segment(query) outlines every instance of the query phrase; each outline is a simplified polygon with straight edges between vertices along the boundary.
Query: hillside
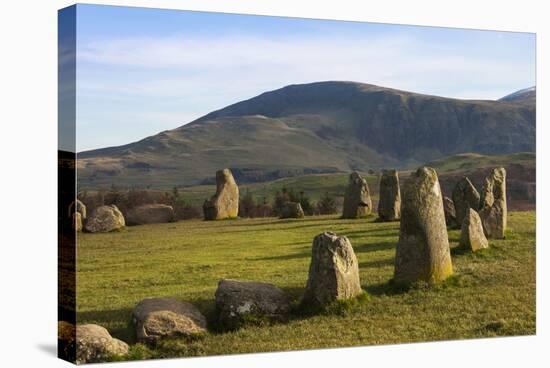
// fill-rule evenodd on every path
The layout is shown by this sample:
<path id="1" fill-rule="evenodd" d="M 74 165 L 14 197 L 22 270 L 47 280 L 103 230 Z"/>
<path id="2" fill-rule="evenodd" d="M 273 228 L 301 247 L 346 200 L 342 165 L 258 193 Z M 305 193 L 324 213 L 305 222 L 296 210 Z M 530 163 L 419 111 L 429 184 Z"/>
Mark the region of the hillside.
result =
<path id="1" fill-rule="evenodd" d="M 409 168 L 428 161 L 459 153 L 502 154 L 535 150 L 535 103 L 516 103 L 508 101 L 462 100 L 425 95 L 351 82 L 320 82 L 308 84 L 287 86 L 213 112 L 188 124 L 127 145 L 78 153 L 78 178 L 80 187 L 96 187 L 102 185 L 169 187 L 176 185 L 186 186 L 209 182 L 217 169 L 230 166 L 237 174 L 237 180 L 244 182 L 256 182 L 306 174 L 344 172 L 355 170 L 364 171 L 386 167 Z"/>

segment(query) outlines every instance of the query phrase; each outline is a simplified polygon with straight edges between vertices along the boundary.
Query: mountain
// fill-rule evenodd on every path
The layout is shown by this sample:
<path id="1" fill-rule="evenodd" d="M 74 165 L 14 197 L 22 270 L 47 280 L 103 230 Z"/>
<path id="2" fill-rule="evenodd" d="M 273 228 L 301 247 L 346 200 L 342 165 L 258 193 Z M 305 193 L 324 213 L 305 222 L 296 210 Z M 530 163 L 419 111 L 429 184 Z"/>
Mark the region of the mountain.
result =
<path id="1" fill-rule="evenodd" d="M 533 87 L 525 88 L 505 96 L 498 100 L 500 101 L 509 102 L 523 103 L 532 104 L 534 105 L 536 100 L 536 88 L 534 85 Z"/>
<path id="2" fill-rule="evenodd" d="M 371 85 L 351 82 L 318 82 L 309 84 L 287 86 L 226 107 L 208 114 L 188 124 L 127 145 L 78 153 L 78 178 L 80 187 L 92 187 L 104 184 L 164 187 L 208 183 L 216 170 L 225 167 L 233 168 L 238 182 L 261 181 L 307 173 L 343 172 L 388 167 L 407 168 L 446 156 L 467 152 L 491 155 L 535 151 L 535 103 L 517 103 L 508 101 L 462 100 L 419 94 Z"/>

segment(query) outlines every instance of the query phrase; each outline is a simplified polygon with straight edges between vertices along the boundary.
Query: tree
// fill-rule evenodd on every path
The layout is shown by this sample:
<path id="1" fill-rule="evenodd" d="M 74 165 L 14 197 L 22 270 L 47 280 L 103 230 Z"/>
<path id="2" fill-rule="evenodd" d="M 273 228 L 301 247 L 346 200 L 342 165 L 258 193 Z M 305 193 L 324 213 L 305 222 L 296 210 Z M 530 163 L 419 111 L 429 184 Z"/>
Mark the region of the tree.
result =
<path id="1" fill-rule="evenodd" d="M 333 214 L 337 213 L 337 209 L 335 197 L 331 196 L 327 191 L 320 199 L 318 203 L 317 204 L 317 211 L 321 214 Z"/>

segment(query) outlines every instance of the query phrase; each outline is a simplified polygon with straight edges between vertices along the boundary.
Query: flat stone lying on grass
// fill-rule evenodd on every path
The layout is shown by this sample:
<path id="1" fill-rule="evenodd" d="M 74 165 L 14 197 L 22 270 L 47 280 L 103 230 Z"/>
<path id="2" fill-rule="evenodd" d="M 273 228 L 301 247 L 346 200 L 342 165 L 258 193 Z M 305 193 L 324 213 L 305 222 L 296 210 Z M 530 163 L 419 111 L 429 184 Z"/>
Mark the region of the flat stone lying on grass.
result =
<path id="1" fill-rule="evenodd" d="M 282 206 L 281 211 L 279 218 L 283 219 L 288 218 L 303 218 L 304 216 L 304 212 L 302 208 L 300 203 L 294 202 L 287 202 Z"/>
<path id="2" fill-rule="evenodd" d="M 470 208 L 466 216 L 463 221 L 461 229 L 461 235 L 459 244 L 460 246 L 471 250 L 475 252 L 480 249 L 488 248 L 488 242 L 486 237 L 485 237 L 481 220 L 477 212 Z"/>
<path id="3" fill-rule="evenodd" d="M 216 172 L 216 194 L 203 203 L 204 220 L 216 220 L 230 218 L 235 218 L 238 216 L 239 200 L 239 189 L 230 170 L 228 169 L 224 169 Z"/>
<path id="4" fill-rule="evenodd" d="M 450 198 L 445 196 L 444 198 L 443 196 L 443 205 L 445 216 L 446 225 L 451 228 L 455 228 L 458 226 L 456 218 L 456 213 L 454 203 Z"/>
<path id="5" fill-rule="evenodd" d="M 397 170 L 391 169 L 393 170 L 383 170 L 381 175 L 379 189 L 379 194 L 378 211 L 379 221 L 396 221 L 400 219 L 401 196 L 400 189 L 399 179 Z"/>
<path id="6" fill-rule="evenodd" d="M 234 330 L 248 323 L 255 324 L 259 324 L 267 322 L 285 322 L 288 320 L 290 311 L 290 304 L 287 296 L 282 290 L 272 284 L 252 281 L 240 281 L 236 280 L 222 279 L 219 282 L 215 295 L 216 309 L 218 316 L 218 320 L 220 327 L 224 330 Z"/>
<path id="7" fill-rule="evenodd" d="M 85 230 L 92 233 L 101 232 L 108 232 L 120 229 L 125 226 L 125 220 L 123 215 L 118 208 L 114 205 L 104 205 L 95 209 L 86 221 Z"/>
<path id="8" fill-rule="evenodd" d="M 141 225 L 145 224 L 166 223 L 174 221 L 174 212 L 173 207 L 168 205 L 162 204 L 148 204 L 133 208 L 127 212 L 125 220 L 127 225 Z"/>
<path id="9" fill-rule="evenodd" d="M 206 332 L 207 324 L 206 319 L 198 309 L 190 303 L 178 300 L 174 298 L 149 298 L 141 301 L 137 304 L 133 311 L 133 320 L 136 330 L 136 334 L 138 341 L 146 343 L 156 343 L 160 338 L 179 336 L 189 337 Z"/>
<path id="10" fill-rule="evenodd" d="M 400 233 L 396 251 L 394 279 L 396 282 L 411 283 L 418 281 L 423 281 L 431 283 L 445 279 L 453 273 L 447 231 L 444 214 L 442 196 L 437 175 L 434 169 L 427 167 L 423 167 L 411 174 L 404 184 L 401 214 Z"/>
<path id="11" fill-rule="evenodd" d="M 347 299 L 352 298 L 362 293 L 359 276 L 358 262 L 349 239 L 344 236 L 338 236 L 334 233 L 330 232 L 325 232 L 316 236 L 313 241 L 312 250 L 312 254 L 307 284 L 302 303 L 304 305 L 310 305 L 314 307 L 322 306 L 337 300 Z"/>
<path id="12" fill-rule="evenodd" d="M 485 179 L 485 183 L 482 191 L 481 204 L 481 208 L 479 212 L 485 234 L 487 238 L 500 239 L 504 238 L 507 225 L 507 213 L 506 190 L 506 172 L 504 168 L 500 167 L 494 169 L 490 175 Z"/>
<path id="13" fill-rule="evenodd" d="M 349 177 L 348 185 L 346 189 L 344 197 L 342 218 L 353 219 L 366 216 L 372 212 L 372 203 L 368 186 L 367 181 L 356 172 L 352 172 Z"/>
<path id="14" fill-rule="evenodd" d="M 462 177 L 456 184 L 453 190 L 452 195 L 452 199 L 455 207 L 457 226 L 461 225 L 463 220 L 466 215 L 469 208 L 472 208 L 476 210 L 479 208 L 480 196 L 478 192 L 468 177 Z"/>
<path id="15" fill-rule="evenodd" d="M 77 325 L 76 328 L 71 324 L 62 320 L 58 324 L 58 341 L 70 358 L 71 352 L 76 350 L 75 364 L 104 362 L 114 357 L 120 357 L 128 354 L 128 345 L 122 341 L 112 337 L 104 327 L 95 324 Z"/>

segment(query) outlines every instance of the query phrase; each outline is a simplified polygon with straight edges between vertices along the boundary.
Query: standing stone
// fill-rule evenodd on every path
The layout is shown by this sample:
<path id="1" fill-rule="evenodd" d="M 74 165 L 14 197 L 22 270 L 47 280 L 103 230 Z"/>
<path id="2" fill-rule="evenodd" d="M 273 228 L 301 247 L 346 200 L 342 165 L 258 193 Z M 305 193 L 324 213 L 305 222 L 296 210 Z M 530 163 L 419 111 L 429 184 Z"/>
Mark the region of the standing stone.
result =
<path id="1" fill-rule="evenodd" d="M 456 215 L 455 207 L 453 202 L 450 198 L 445 196 L 444 198 L 443 196 L 443 205 L 445 216 L 446 225 L 449 227 L 455 228 L 457 226 Z"/>
<path id="2" fill-rule="evenodd" d="M 80 212 L 74 212 L 72 216 L 72 229 L 77 232 L 81 232 L 83 227 L 82 216 Z"/>
<path id="3" fill-rule="evenodd" d="M 125 226 L 125 220 L 123 215 L 118 208 L 114 205 L 104 205 L 95 209 L 90 216 L 87 221 L 85 226 L 85 230 L 92 233 L 99 232 L 108 232 L 119 229 Z"/>
<path id="4" fill-rule="evenodd" d="M 191 337 L 200 334 L 205 333 L 207 324 L 206 319 L 198 309 L 190 303 L 178 300 L 174 298 L 149 298 L 143 300 L 137 304 L 133 311 L 133 321 L 136 328 L 136 336 L 138 341 L 146 343 L 156 343 L 160 338 L 181 336 L 186 337 Z"/>
<path id="5" fill-rule="evenodd" d="M 488 242 L 484 234 L 482 223 L 480 218 L 477 212 L 470 208 L 468 212 L 463 221 L 461 228 L 461 235 L 460 239 L 459 246 L 470 249 L 474 252 L 480 249 L 488 248 Z"/>
<path id="6" fill-rule="evenodd" d="M 127 212 L 125 220 L 127 225 L 141 225 L 145 224 L 166 223 L 174 221 L 174 212 L 173 207 L 168 205 L 162 204 L 148 204 L 132 208 Z"/>
<path id="7" fill-rule="evenodd" d="M 288 218 L 303 218 L 304 216 L 304 212 L 302 208 L 300 203 L 294 202 L 287 202 L 283 204 L 279 218 L 283 219 Z"/>
<path id="8" fill-rule="evenodd" d="M 81 214 L 81 218 L 82 220 L 86 219 L 87 213 L 86 207 L 83 202 L 77 199 L 74 201 L 69 205 L 68 212 L 69 217 L 72 218 L 73 213 L 79 213 Z"/>
<path id="9" fill-rule="evenodd" d="M 345 192 L 342 218 L 350 219 L 354 219 L 359 217 L 363 217 L 371 213 L 372 209 L 372 205 L 368 185 L 366 180 L 360 176 L 357 172 L 353 172 L 349 177 L 348 185 Z"/>
<path id="10" fill-rule="evenodd" d="M 312 250 L 312 254 L 307 283 L 302 303 L 306 305 L 311 305 L 315 307 L 322 306 L 337 300 L 352 298 L 362 293 L 359 276 L 358 262 L 349 239 L 344 236 L 338 236 L 332 232 L 325 232 L 316 236 L 313 241 Z"/>
<path id="11" fill-rule="evenodd" d="M 469 208 L 473 208 L 475 210 L 479 209 L 480 196 L 478 192 L 474 186 L 471 182 L 467 177 L 464 177 L 458 181 L 453 190 L 452 195 L 452 199 L 454 203 L 456 215 L 456 219 L 457 225 L 461 225 L 463 220 L 467 213 Z"/>
<path id="12" fill-rule="evenodd" d="M 506 190 L 506 172 L 504 168 L 500 167 L 493 170 L 491 174 L 485 179 L 485 183 L 482 191 L 481 206 L 479 213 L 483 226 L 487 238 L 500 239 L 504 239 L 507 226 L 507 213 Z"/>
<path id="13" fill-rule="evenodd" d="M 401 212 L 400 233 L 396 251 L 394 281 L 408 283 L 418 281 L 433 283 L 445 279 L 453 273 L 447 232 L 444 214 L 442 196 L 437 175 L 434 169 L 427 167 L 422 167 L 410 176 L 404 184 Z"/>
<path id="14" fill-rule="evenodd" d="M 218 321 L 223 330 L 234 330 L 247 323 L 254 324 L 260 324 L 266 322 L 284 322 L 288 320 L 290 311 L 290 304 L 288 298 L 285 293 L 274 285 L 267 283 L 248 281 L 226 280 L 220 280 L 215 295 L 216 310 L 218 314 Z"/>
<path id="15" fill-rule="evenodd" d="M 396 221 L 400 219 L 401 201 L 401 197 L 398 173 L 396 170 L 383 170 L 380 180 L 378 211 L 379 221 Z"/>
<path id="16" fill-rule="evenodd" d="M 216 172 L 216 194 L 204 202 L 203 206 L 204 216 L 205 220 L 216 220 L 230 218 L 235 218 L 238 216 L 239 198 L 239 189 L 230 170 L 228 169 L 224 169 Z"/>
<path id="17" fill-rule="evenodd" d="M 76 364 L 104 362 L 114 357 L 118 357 L 126 355 L 128 352 L 128 345 L 124 342 L 115 338 L 112 338 L 108 331 L 105 328 L 98 325 L 90 324 L 78 325 L 76 328 Z"/>

